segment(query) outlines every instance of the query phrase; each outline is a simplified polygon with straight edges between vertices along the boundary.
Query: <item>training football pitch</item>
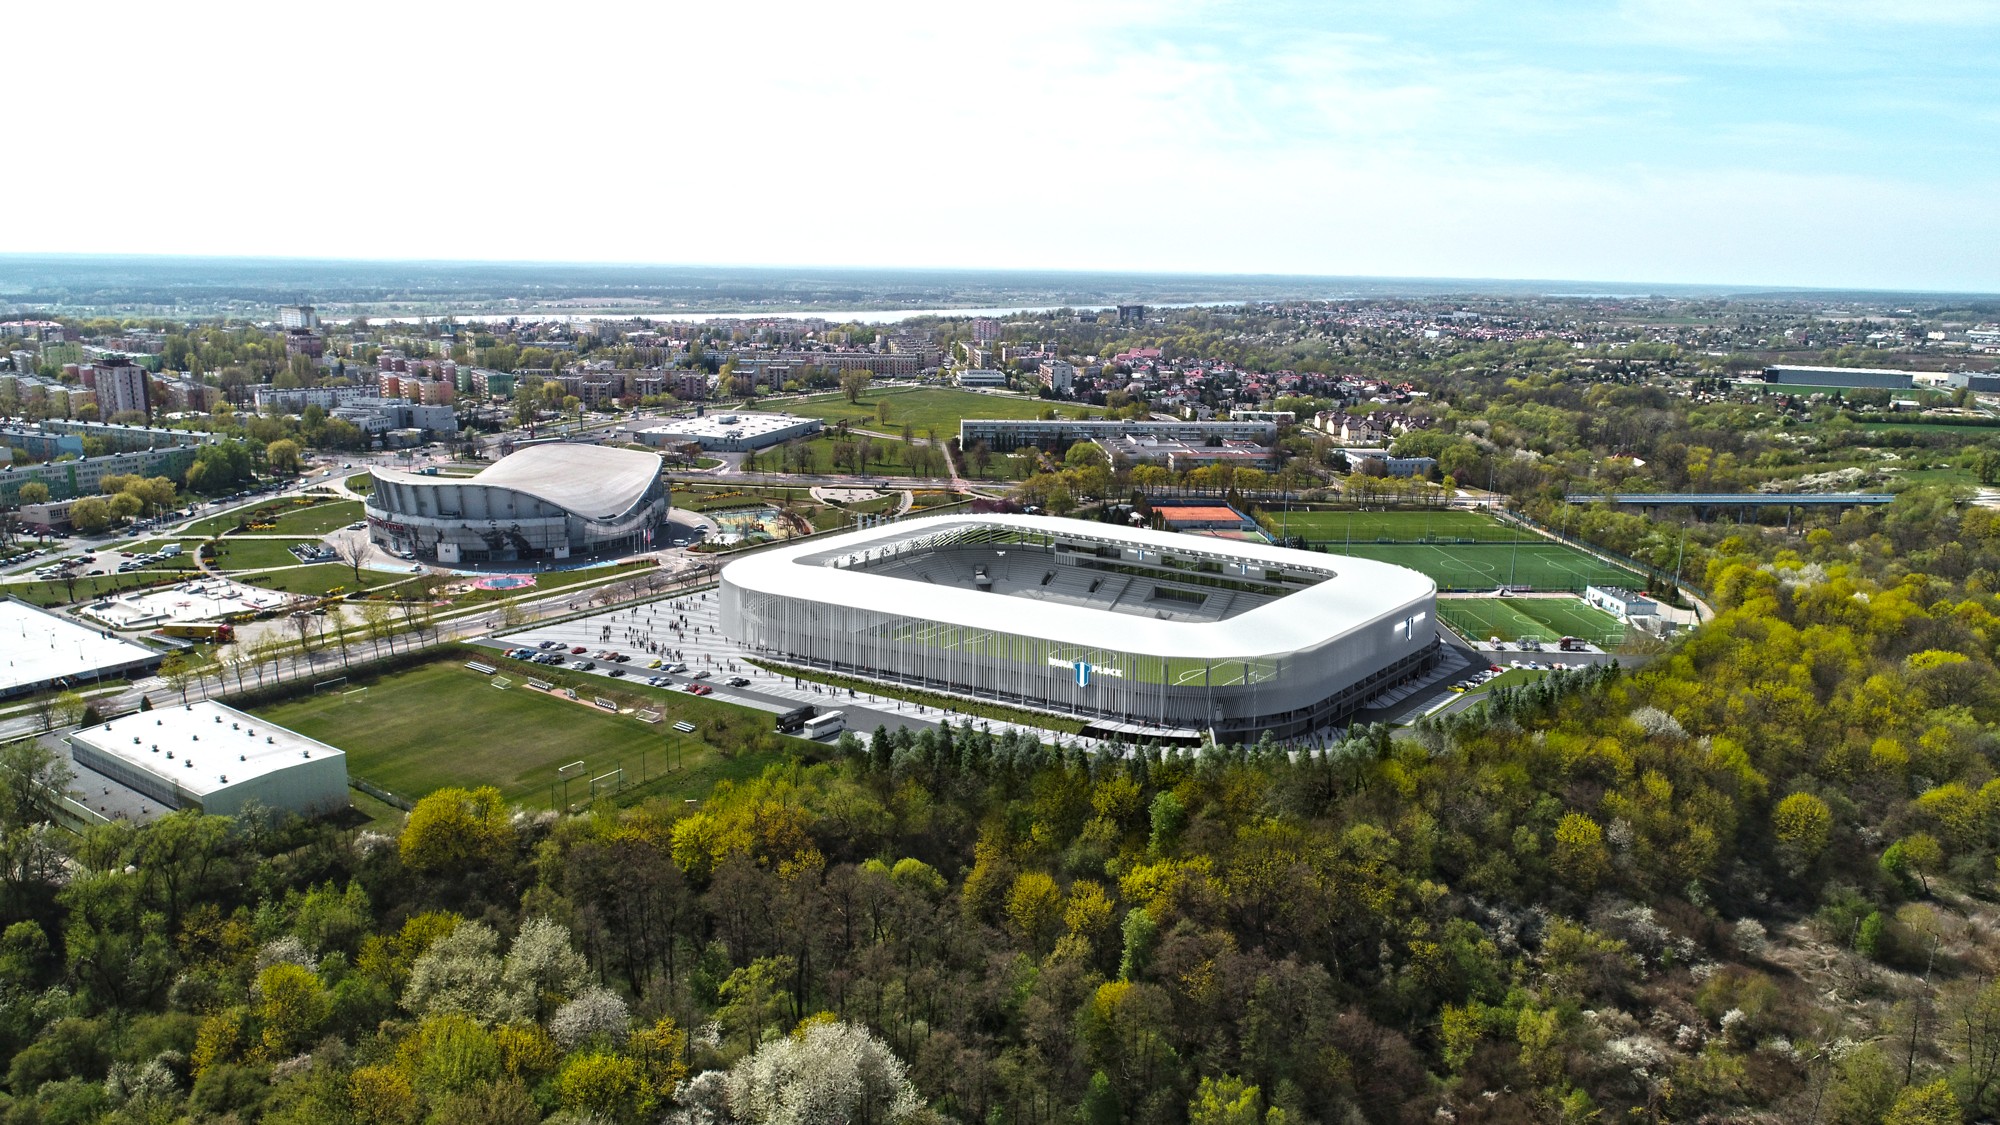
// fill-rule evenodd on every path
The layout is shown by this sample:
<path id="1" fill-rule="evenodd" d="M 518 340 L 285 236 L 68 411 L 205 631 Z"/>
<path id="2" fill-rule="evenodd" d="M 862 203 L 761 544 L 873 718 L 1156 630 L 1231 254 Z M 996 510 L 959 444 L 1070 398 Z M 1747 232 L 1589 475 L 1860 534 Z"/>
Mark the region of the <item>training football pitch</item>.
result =
<path id="1" fill-rule="evenodd" d="M 1624 628 L 1612 615 L 1570 598 L 1456 598 L 1439 600 L 1438 611 L 1447 624 L 1472 641 L 1482 641 L 1495 637 L 1508 642 L 1531 636 L 1549 642 L 1570 635 L 1602 646 L 1614 646 L 1623 640 Z"/>
<path id="2" fill-rule="evenodd" d="M 1442 590 L 1467 591 L 1495 590 L 1503 585 L 1541 590 L 1582 591 L 1586 585 L 1631 585 L 1639 579 L 1635 574 L 1603 562 L 1583 552 L 1545 540 L 1537 542 L 1445 545 L 1356 543 L 1351 546 L 1333 541 L 1317 548 L 1335 555 L 1345 554 L 1412 568 L 1432 578 Z"/>
<path id="3" fill-rule="evenodd" d="M 1385 541 L 1407 543 L 1441 539 L 1470 539 L 1482 542 L 1510 542 L 1535 538 L 1530 532 L 1508 525 L 1485 513 L 1450 509 L 1367 511 L 1334 510 L 1302 511 L 1266 510 L 1264 514 L 1282 535 L 1302 537 L 1311 542 L 1356 543 Z"/>
<path id="4" fill-rule="evenodd" d="M 545 809 L 564 800 L 559 768 L 581 760 L 583 767 L 570 771 L 567 801 L 588 801 L 592 778 L 623 768 L 626 787 L 619 800 L 656 796 L 704 797 L 716 780 L 757 776 L 778 754 L 750 752 L 758 734 L 771 730 L 769 715 L 687 696 L 583 676 L 566 677 L 489 652 L 468 650 L 453 658 L 382 677 L 364 685 L 359 683 L 257 709 L 259 716 L 345 750 L 349 772 L 413 800 L 441 787 L 494 785 L 510 803 Z M 664 710 L 660 723 L 648 724 L 627 713 L 615 715 L 588 704 L 598 694 L 622 697 Z M 583 703 L 558 698 L 526 687 L 527 678 L 577 682 Z M 496 690 L 492 678 L 463 666 L 472 658 L 496 667 L 513 686 Z M 678 719 L 695 724 L 696 734 L 683 734 L 673 727 Z M 734 757 L 723 757 L 717 745 L 742 748 Z"/>

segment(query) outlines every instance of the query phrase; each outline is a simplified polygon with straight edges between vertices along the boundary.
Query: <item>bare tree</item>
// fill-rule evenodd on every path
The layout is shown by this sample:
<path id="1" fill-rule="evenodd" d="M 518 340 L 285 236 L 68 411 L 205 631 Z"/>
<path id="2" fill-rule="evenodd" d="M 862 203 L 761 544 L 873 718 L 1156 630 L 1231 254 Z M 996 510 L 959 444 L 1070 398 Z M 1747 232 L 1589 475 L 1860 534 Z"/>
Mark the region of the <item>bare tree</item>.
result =
<path id="1" fill-rule="evenodd" d="M 334 540 L 334 549 L 337 557 L 351 567 L 356 587 L 359 588 L 361 583 L 361 567 L 368 557 L 369 539 L 362 533 L 352 533 Z"/>
<path id="2" fill-rule="evenodd" d="M 190 684 L 193 678 L 187 657 L 183 654 L 177 653 L 166 658 L 160 666 L 160 675 L 169 688 L 179 694 L 184 704 L 188 702 L 187 695 Z"/>

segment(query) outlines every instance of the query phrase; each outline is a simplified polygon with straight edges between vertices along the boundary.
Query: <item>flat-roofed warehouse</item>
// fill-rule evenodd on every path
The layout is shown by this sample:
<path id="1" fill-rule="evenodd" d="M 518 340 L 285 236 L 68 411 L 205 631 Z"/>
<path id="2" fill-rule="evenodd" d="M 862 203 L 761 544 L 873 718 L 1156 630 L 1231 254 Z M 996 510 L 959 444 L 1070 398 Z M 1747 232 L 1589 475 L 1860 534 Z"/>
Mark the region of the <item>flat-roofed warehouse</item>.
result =
<path id="1" fill-rule="evenodd" d="M 373 486 L 365 504 L 371 540 L 390 550 L 444 563 L 525 561 L 650 550 L 669 517 L 670 493 L 658 455 L 642 451 L 583 444 L 548 444 L 522 449 L 468 478 L 432 476 L 372 468 Z"/>
<path id="2" fill-rule="evenodd" d="M 73 687 L 100 680 L 153 672 L 166 654 L 133 642 L 106 630 L 89 627 L 10 597 L 0 600 L 0 699 L 55 689 Z"/>
<path id="3" fill-rule="evenodd" d="M 745 451 L 758 449 L 821 432 L 823 420 L 787 414 L 736 411 L 694 417 L 671 419 L 661 424 L 634 431 L 634 439 L 643 444 L 657 446 L 693 442 L 710 451 Z"/>
<path id="4" fill-rule="evenodd" d="M 1904 370 L 1797 365 L 1772 365 L 1765 368 L 1763 378 L 1766 383 L 1789 385 L 1861 389 L 1910 389 L 1914 384 L 1918 373 Z"/>
<path id="5" fill-rule="evenodd" d="M 1426 670 L 1438 654 L 1434 582 L 1416 571 L 1380 562 L 1076 520 L 1009 515 L 961 515 L 910 520 L 764 551 L 728 564 L 720 577 L 720 622 L 724 634 L 778 661 L 1011 703 L 1090 719 L 1101 730 L 1171 737 L 1210 729 L 1224 741 L 1302 733 L 1342 720 L 1384 688 Z"/>
<path id="6" fill-rule="evenodd" d="M 339 749 L 211 700 L 132 713 L 67 736 L 76 763 L 174 809 L 194 808 L 214 815 L 236 815 L 252 802 L 267 808 L 304 814 L 330 812 L 348 805 L 345 753 Z"/>

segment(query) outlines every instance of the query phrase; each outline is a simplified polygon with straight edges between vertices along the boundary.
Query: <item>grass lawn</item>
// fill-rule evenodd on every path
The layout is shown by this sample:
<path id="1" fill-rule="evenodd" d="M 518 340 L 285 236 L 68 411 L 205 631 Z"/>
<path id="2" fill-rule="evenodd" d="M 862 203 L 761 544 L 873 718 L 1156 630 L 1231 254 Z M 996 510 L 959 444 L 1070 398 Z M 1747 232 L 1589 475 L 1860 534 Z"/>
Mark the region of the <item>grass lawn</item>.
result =
<path id="1" fill-rule="evenodd" d="M 355 493 L 364 494 L 371 492 L 373 479 L 371 474 L 364 472 L 346 478 L 344 484 L 347 489 Z"/>
<path id="2" fill-rule="evenodd" d="M 274 527 L 258 531 L 253 534 L 275 534 L 317 537 L 364 518 L 360 501 L 339 501 L 302 506 L 289 497 L 242 507 L 197 521 L 186 529 L 184 535 L 210 537 L 221 535 L 253 522 L 272 522 Z"/>
<path id="3" fill-rule="evenodd" d="M 319 539 L 272 539 L 229 537 L 220 540 L 214 564 L 218 569 L 226 571 L 242 571 L 299 565 L 301 560 L 287 549 L 296 543 L 318 544 Z"/>
<path id="4" fill-rule="evenodd" d="M 1535 589 L 1580 591 L 1587 585 L 1631 585 L 1640 580 L 1635 574 L 1563 545 L 1545 542 L 1450 546 L 1406 544 L 1328 544 L 1321 548 L 1329 553 L 1377 560 L 1415 569 L 1433 579 L 1441 589 L 1469 591 L 1490 590 L 1504 584 L 1530 587 Z"/>
<path id="5" fill-rule="evenodd" d="M 1300 536 L 1310 541 L 1369 543 L 1384 541 L 1407 543 L 1438 539 L 1473 539 L 1485 542 L 1509 542 L 1532 539 L 1529 533 L 1502 523 L 1494 517 L 1480 512 L 1445 509 L 1366 511 L 1287 511 L 1266 508 L 1263 513 L 1287 535 Z"/>
<path id="6" fill-rule="evenodd" d="M 86 602 L 117 592 L 156 585 L 168 585 L 189 577 L 183 572 L 160 567 L 148 567 L 138 571 L 80 579 L 75 585 L 75 601 Z M 6 585 L 3 591 L 38 606 L 47 607 L 68 604 L 71 600 L 66 583 L 57 581 Z"/>
<path id="7" fill-rule="evenodd" d="M 895 476 L 909 475 L 912 471 L 907 465 L 906 454 L 907 446 L 899 440 L 872 438 L 868 463 L 864 469 L 865 474 Z M 831 436 L 823 434 L 805 443 L 812 457 L 804 472 L 819 474 L 849 472 L 848 465 L 835 466 L 833 457 L 835 441 Z M 792 472 L 791 455 L 785 447 L 779 446 L 757 452 L 755 471 Z M 858 437 L 847 440 L 858 444 Z"/>
<path id="8" fill-rule="evenodd" d="M 1622 641 L 1624 629 L 1614 616 L 1572 599 L 1526 598 L 1453 599 L 1439 600 L 1438 611 L 1448 625 L 1477 642 L 1496 636 L 1505 641 L 1514 641 L 1528 635 L 1548 642 L 1570 635 L 1601 645 L 1614 645 Z"/>
<path id="9" fill-rule="evenodd" d="M 620 801 L 658 796 L 703 798 L 718 779 L 754 777 L 798 743 L 772 734 L 769 714 L 655 689 L 615 686 L 595 676 L 573 676 L 501 659 L 491 652 L 466 650 L 454 658 L 380 678 L 360 694 L 307 696 L 259 709 L 260 716 L 346 750 L 349 771 L 412 800 L 442 786 L 494 784 L 508 800 L 537 808 L 550 808 L 551 781 L 556 782 L 556 804 L 563 800 L 557 768 L 581 760 L 568 787 L 571 803 L 588 799 L 591 778 L 623 768 L 628 782 Z M 663 709 L 662 722 L 650 724 L 526 688 L 528 678 L 577 683 L 583 700 L 602 694 Z M 496 690 L 491 679 L 462 666 L 473 657 L 500 667 L 514 686 Z M 677 720 L 695 724 L 697 732 L 688 736 L 673 729 Z"/>
<path id="10" fill-rule="evenodd" d="M 810 487 L 756 486 L 722 486 L 690 487 L 677 484 L 672 495 L 673 507 L 700 512 L 726 510 L 734 508 L 775 507 L 787 502 L 813 503 Z"/>
<path id="11" fill-rule="evenodd" d="M 1547 669 L 1509 668 L 1508 670 L 1479 686 L 1469 690 L 1466 694 L 1475 696 L 1499 689 L 1518 687 L 1546 678 L 1550 673 Z"/>
<path id="12" fill-rule="evenodd" d="M 849 403 L 844 394 L 817 396 L 784 404 L 785 411 L 832 422 L 843 419 L 892 433 L 907 423 L 920 438 L 927 430 L 936 429 L 939 441 L 955 436 L 963 418 L 1035 419 L 1052 406 L 1064 417 L 1082 417 L 1091 411 L 1072 404 L 1057 404 L 1038 399 L 982 393 L 955 388 L 927 387 L 906 389 L 888 388 L 871 390 L 856 403 Z M 887 420 L 878 418 L 877 403 L 888 403 Z"/>
<path id="13" fill-rule="evenodd" d="M 300 566 L 294 562 L 292 568 L 258 572 L 233 572 L 228 576 L 245 584 L 279 592 L 317 596 L 327 594 L 338 587 L 349 592 L 357 588 L 354 572 L 348 565 L 335 563 Z M 414 575 L 370 570 L 363 567 L 358 588 L 373 589 L 404 581 Z"/>
<path id="14" fill-rule="evenodd" d="M 293 505 L 281 511 L 274 528 L 263 534 L 295 535 L 317 537 L 363 519 L 363 505 L 358 501 L 339 501 L 308 506 Z"/>
<path id="15" fill-rule="evenodd" d="M 655 564 L 646 562 L 611 565 L 564 571 L 534 573 L 535 583 L 531 592 L 543 592 L 587 583 L 604 582 L 630 577 L 656 568 Z M 520 590 L 495 591 L 491 590 L 475 590 L 467 594 L 456 595 L 453 600 L 456 606 L 476 605 L 518 595 Z"/>

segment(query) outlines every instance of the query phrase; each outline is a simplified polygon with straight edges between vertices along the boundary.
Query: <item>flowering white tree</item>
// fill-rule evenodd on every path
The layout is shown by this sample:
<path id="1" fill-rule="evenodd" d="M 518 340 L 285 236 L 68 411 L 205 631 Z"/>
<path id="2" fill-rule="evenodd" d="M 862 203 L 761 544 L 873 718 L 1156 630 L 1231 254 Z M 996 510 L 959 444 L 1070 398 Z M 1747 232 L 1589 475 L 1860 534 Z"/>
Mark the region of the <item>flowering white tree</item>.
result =
<path id="1" fill-rule="evenodd" d="M 497 954 L 498 936 L 488 925 L 463 921 L 415 960 L 402 1000 L 403 1007 L 419 1015 L 462 1013 L 486 1023 L 498 1015 L 502 961 Z"/>
<path id="2" fill-rule="evenodd" d="M 730 1109 L 737 1119 L 756 1125 L 892 1125 L 913 1115 L 922 1105 L 900 1059 L 864 1027 L 837 1022 L 810 1023 L 803 1033 L 769 1042 L 731 1068 L 726 1081 Z"/>
<path id="3" fill-rule="evenodd" d="M 607 1035 L 617 1042 L 622 1042 L 628 1030 L 629 1018 L 626 1003 L 617 993 L 602 987 L 591 987 L 558 1008 L 548 1024 L 549 1034 L 566 1049 L 573 1049 L 599 1034 Z"/>
<path id="4" fill-rule="evenodd" d="M 570 935 L 566 928 L 546 916 L 528 919 L 522 927 L 504 961 L 502 985 L 516 1014 L 538 1021 L 547 1017 L 561 1001 L 576 996 L 589 980 L 589 968 L 585 958 L 572 947 Z"/>

